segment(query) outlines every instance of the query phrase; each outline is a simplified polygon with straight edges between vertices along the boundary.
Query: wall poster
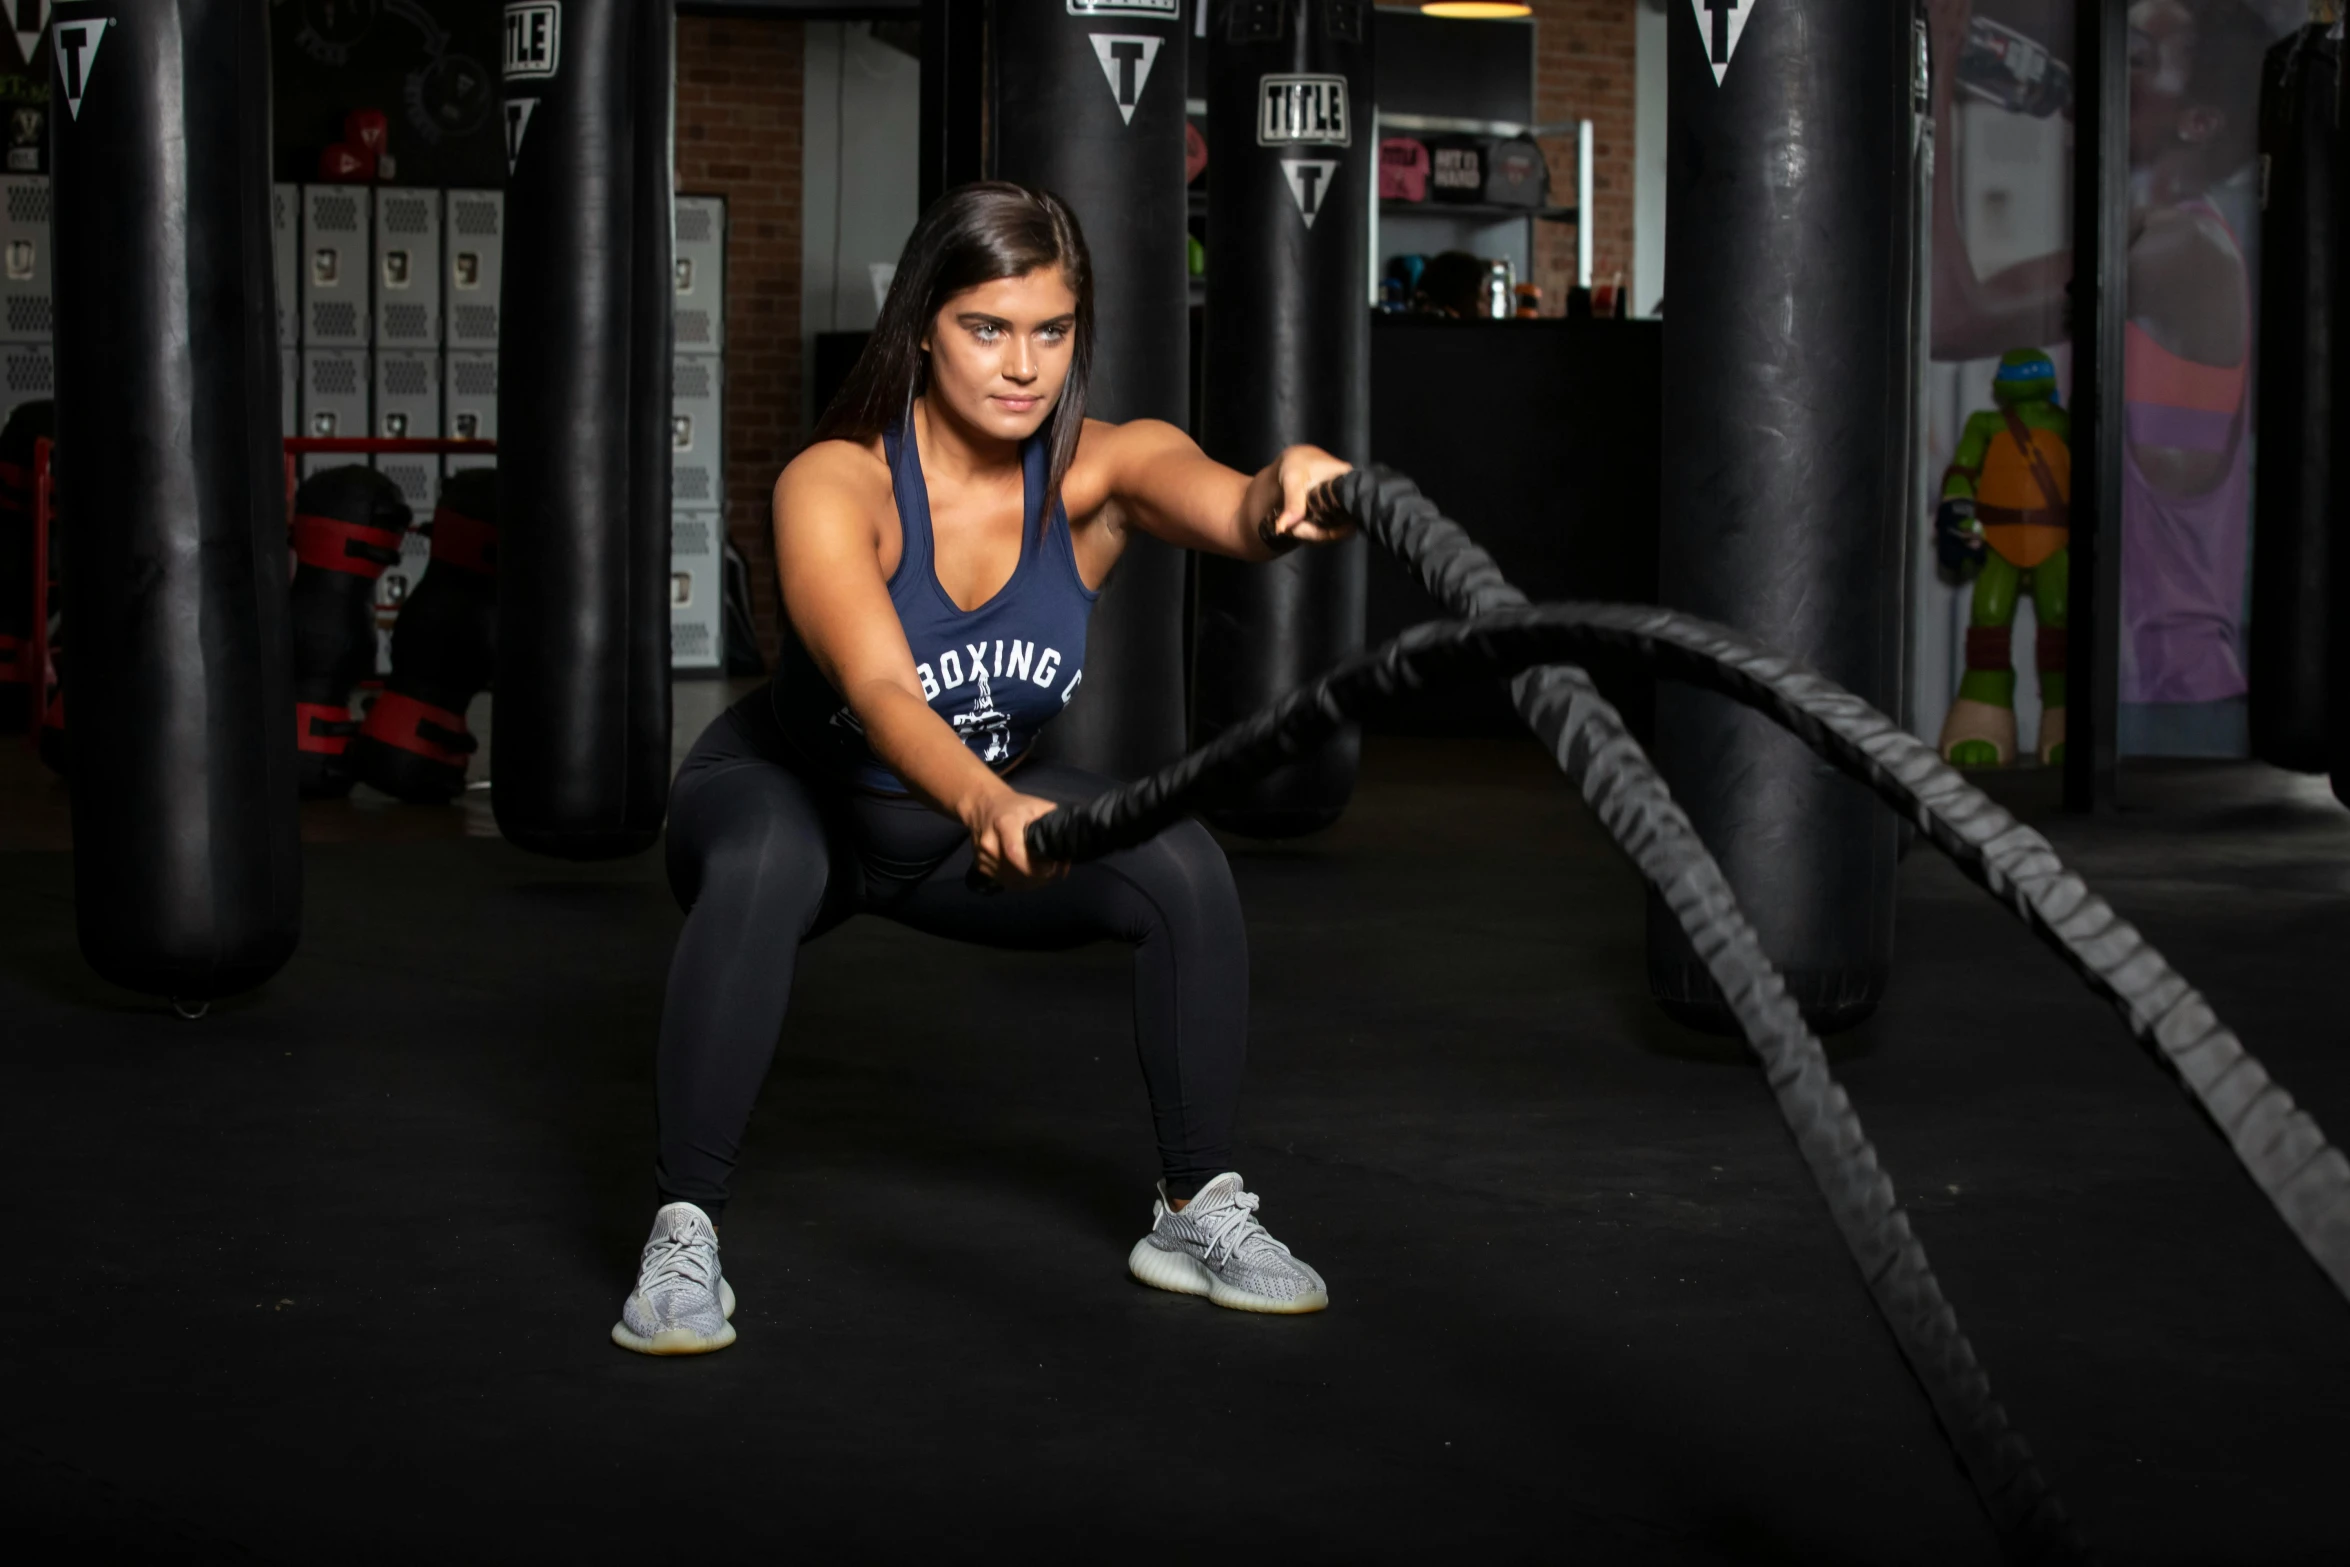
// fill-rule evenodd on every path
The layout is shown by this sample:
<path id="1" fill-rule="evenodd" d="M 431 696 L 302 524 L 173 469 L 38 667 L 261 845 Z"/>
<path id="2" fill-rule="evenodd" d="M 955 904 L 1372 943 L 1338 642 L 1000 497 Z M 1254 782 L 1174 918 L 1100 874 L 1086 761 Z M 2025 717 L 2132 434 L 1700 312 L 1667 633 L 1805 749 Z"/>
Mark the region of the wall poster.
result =
<path id="1" fill-rule="evenodd" d="M 2064 722 L 2064 503 L 2069 492 L 2069 341 L 2073 0 L 1931 0 L 1936 135 L 1922 529 L 1931 545 L 1917 551 L 1911 697 L 1913 722 L 1963 762 L 2048 759 Z M 2260 222 L 2257 115 L 2264 54 L 2278 39 L 2308 22 L 2307 0 L 2134 0 L 2128 16 L 2131 191 L 2123 389 L 2126 436 L 2120 509 L 2122 621 L 2118 636 L 2122 755 L 2239 756 L 2247 751 L 2244 649 L 2251 539 Z M 1955 538 L 1954 522 L 1977 530 L 1974 541 Z"/>

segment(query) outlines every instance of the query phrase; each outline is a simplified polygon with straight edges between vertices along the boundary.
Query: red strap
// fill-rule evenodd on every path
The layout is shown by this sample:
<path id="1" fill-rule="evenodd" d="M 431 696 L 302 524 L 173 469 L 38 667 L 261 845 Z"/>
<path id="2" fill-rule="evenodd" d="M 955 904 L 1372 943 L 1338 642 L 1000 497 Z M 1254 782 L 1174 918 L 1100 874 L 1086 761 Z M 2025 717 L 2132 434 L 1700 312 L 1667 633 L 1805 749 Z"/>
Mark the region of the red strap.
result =
<path id="1" fill-rule="evenodd" d="M 431 560 L 435 564 L 445 564 L 487 575 L 494 575 L 497 528 L 494 522 L 466 515 L 444 507 L 436 510 L 432 524 Z"/>
<path id="2" fill-rule="evenodd" d="M 348 707 L 296 702 L 298 748 L 301 752 L 326 755 L 343 755 L 347 749 L 352 733 L 359 727 L 352 721 Z"/>
<path id="3" fill-rule="evenodd" d="M 388 562 L 373 560 L 353 551 L 354 544 L 368 546 L 397 556 L 401 537 L 397 531 L 311 514 L 297 514 L 293 520 L 294 553 L 300 563 L 316 568 L 347 573 L 372 580 L 386 571 Z"/>
<path id="4" fill-rule="evenodd" d="M 464 717 L 387 689 L 374 700 L 361 731 L 367 738 L 464 770 L 467 759 L 464 753 L 442 745 L 424 735 L 421 727 L 428 723 L 454 734 L 465 734 Z"/>
<path id="5" fill-rule="evenodd" d="M 2041 675 L 2067 673 L 2068 638 L 2065 628 L 2042 627 L 2037 630 L 2035 640 L 2036 668 Z"/>
<path id="6" fill-rule="evenodd" d="M 2012 648 L 2013 632 L 2011 627 L 1974 627 L 1967 630 L 1965 648 L 1966 667 L 1969 671 L 1990 672 L 2013 670 Z"/>

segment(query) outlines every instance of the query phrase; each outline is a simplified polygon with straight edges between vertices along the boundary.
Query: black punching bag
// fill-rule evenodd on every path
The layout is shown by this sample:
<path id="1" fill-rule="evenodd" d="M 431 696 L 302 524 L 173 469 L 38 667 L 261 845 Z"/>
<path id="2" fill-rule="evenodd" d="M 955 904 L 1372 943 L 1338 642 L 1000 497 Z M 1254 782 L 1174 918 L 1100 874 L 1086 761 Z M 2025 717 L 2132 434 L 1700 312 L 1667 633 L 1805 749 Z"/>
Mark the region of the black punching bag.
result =
<path id="1" fill-rule="evenodd" d="M 2260 326 L 2254 551 L 2248 634 L 2250 743 L 2255 756 L 2271 765 L 2309 773 L 2328 770 L 2328 540 L 2337 504 L 2333 495 L 2333 325 L 2336 176 L 2334 144 L 2339 46 L 2324 27 L 2311 26 L 2279 43 L 2266 58 L 2261 105 L 2261 149 L 2267 174 L 2261 239 Z"/>
<path id="2" fill-rule="evenodd" d="M 54 406 L 47 398 L 20 404 L 0 427 L 0 734 L 20 733 L 32 726 L 37 712 L 43 673 L 35 667 L 34 602 L 37 559 L 36 443 L 54 436 Z"/>
<path id="3" fill-rule="evenodd" d="M 1259 471 L 1292 444 L 1312 443 L 1356 464 L 1368 460 L 1370 309 L 1367 299 L 1373 129 L 1372 10 L 1367 0 L 1219 0 L 1210 21 L 1208 285 L 1203 352 L 1202 444 L 1211 457 L 1244 471 Z M 1359 537 L 1336 547 L 1300 549 L 1264 565 L 1206 556 L 1199 561 L 1193 656 L 1192 740 L 1204 744 L 1362 647 L 1367 545 Z M 1311 832 L 1335 822 L 1350 796 L 1359 760 L 1359 732 L 1351 728 L 1317 753 L 1266 777 L 1235 802 L 1207 813 L 1217 825 L 1252 836 L 1283 837 Z"/>
<path id="4" fill-rule="evenodd" d="M 1813 667 L 1888 713 L 1899 699 L 1907 443 L 1914 398 L 1911 323 L 1921 18 L 1908 3 L 1773 0 L 1709 11 L 1678 5 L 1670 12 L 1667 264 L 1670 298 L 1663 349 L 1662 600 L 1671 607 L 1726 624 Z M 1896 818 L 1789 734 L 1724 698 L 1667 682 L 1658 690 L 1656 759 L 1812 1027 L 1825 1031 L 1861 1022 L 1882 997 L 1892 962 Z M 1736 1026 L 1678 924 L 1652 899 L 1647 952 L 1652 993 L 1676 1019 L 1723 1033 Z"/>
<path id="5" fill-rule="evenodd" d="M 52 25 L 58 492 L 74 518 L 62 593 L 73 636 L 72 806 L 77 914 L 82 951 L 101 976 L 132 989 L 194 1003 L 252 988 L 278 969 L 296 946 L 301 888 L 287 589 L 289 571 L 273 299 L 268 9 L 243 0 L 147 0 L 95 17 L 87 5 L 60 7 Z"/>
<path id="6" fill-rule="evenodd" d="M 669 512 L 673 14 L 668 0 L 565 0 L 564 4 L 507 7 L 503 102 L 510 164 L 500 332 L 497 657 L 493 807 L 501 832 L 520 847 L 575 859 L 633 854 L 654 842 L 664 813 L 669 764 Z"/>
<path id="7" fill-rule="evenodd" d="M 1145 418 L 1187 422 L 1189 337 L 1185 177 L 1186 22 L 1192 0 L 1090 4 L 1056 0 L 997 0 L 991 17 L 989 115 L 995 176 L 1052 192 L 1070 206 L 1085 236 L 1093 267 L 1096 337 L 1087 415 L 1116 423 Z M 1065 713 L 1042 733 L 1043 754 L 1117 778 L 1136 777 L 1178 757 L 1184 749 L 1182 638 L 1185 552 L 1139 533 L 1131 539 L 1091 618 L 1082 686 Z"/>

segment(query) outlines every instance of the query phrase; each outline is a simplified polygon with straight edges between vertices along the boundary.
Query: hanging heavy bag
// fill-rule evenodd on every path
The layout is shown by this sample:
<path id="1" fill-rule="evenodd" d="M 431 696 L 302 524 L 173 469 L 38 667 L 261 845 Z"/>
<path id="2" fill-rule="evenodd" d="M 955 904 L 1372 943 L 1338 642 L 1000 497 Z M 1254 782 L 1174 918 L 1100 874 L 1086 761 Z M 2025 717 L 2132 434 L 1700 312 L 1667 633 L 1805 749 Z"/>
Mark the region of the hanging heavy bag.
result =
<path id="1" fill-rule="evenodd" d="M 0 734 L 21 733 L 34 721 L 41 684 L 41 671 L 34 666 L 35 630 L 33 624 L 36 556 L 34 475 L 36 442 L 54 434 L 54 404 L 42 399 L 17 406 L 0 429 Z"/>
<path id="2" fill-rule="evenodd" d="M 429 565 L 403 603 L 391 636 L 391 669 L 350 746 L 348 766 L 357 779 L 410 803 L 444 804 L 465 790 L 468 760 L 478 747 L 465 716 L 472 699 L 489 684 L 496 662 L 498 599 L 498 470 L 464 470 L 446 479 L 428 531 L 431 540 Z"/>
<path id="3" fill-rule="evenodd" d="M 1203 353 L 1202 445 L 1209 455 L 1246 473 L 1261 470 L 1291 444 L 1314 444 L 1356 464 L 1368 460 L 1370 312 L 1366 302 L 1372 179 L 1372 10 L 1363 0 L 1231 0 L 1210 17 L 1209 124 L 1219 156 L 1208 208 L 1216 258 L 1208 274 Z M 1202 745 L 1361 648 L 1365 610 L 1365 542 L 1358 538 L 1335 546 L 1295 551 L 1263 565 L 1203 555 L 1198 562 L 1193 648 L 1192 740 Z M 1209 815 L 1216 825 L 1255 836 L 1284 837 L 1315 831 L 1337 820 L 1351 794 L 1359 759 L 1360 733 L 1351 728 L 1318 751 L 1267 777 Z"/>
<path id="4" fill-rule="evenodd" d="M 2266 58 L 2261 101 L 2261 148 L 2265 178 L 2260 250 L 2259 373 L 2251 595 L 2247 629 L 2249 738 L 2254 756 L 2274 766 L 2315 774 L 2329 769 L 2329 618 L 2331 534 L 2347 497 L 2335 496 L 2334 434 L 2336 185 L 2335 122 L 2340 47 L 2327 28 L 2313 25 L 2279 43 Z"/>
<path id="5" fill-rule="evenodd" d="M 1676 7 L 1668 18 L 1672 112 L 1666 239 L 1673 298 L 1663 342 L 1663 426 L 1676 446 L 1663 474 L 1660 590 L 1666 606 L 1723 623 L 1821 672 L 1884 711 L 1899 699 L 1908 442 L 1914 394 L 1910 306 L 1922 123 L 1915 95 L 1921 16 L 1911 4 L 1776 0 L 1739 18 Z M 1896 819 L 1791 737 L 1725 698 L 1669 682 L 1658 689 L 1656 760 L 1813 1028 L 1852 1026 L 1873 1011 L 1891 974 Z M 1652 901 L 1647 953 L 1651 991 L 1673 1017 L 1724 1033 L 1736 1025 L 1671 912 Z"/>
<path id="6" fill-rule="evenodd" d="M 991 12 L 989 114 L 994 174 L 1053 192 L 1071 208 L 1085 236 L 1093 269 L 1096 333 L 1087 415 L 1117 423 L 1147 417 L 1185 424 L 1189 389 L 1189 319 L 1186 229 L 1186 20 L 1188 4 L 1088 6 L 1057 0 L 997 0 Z M 1083 685 L 1066 710 L 1038 739 L 1039 753 L 1118 779 L 1138 776 L 1177 758 L 1185 749 L 1182 632 L 1186 552 L 1138 533 L 1129 542 L 1089 621 Z"/>
<path id="7" fill-rule="evenodd" d="M 518 847 L 574 859 L 637 853 L 658 837 L 669 775 L 669 570 L 673 9 L 667 0 L 567 0 L 508 9 L 503 101 L 509 156 L 498 391 L 500 579 L 495 820 Z"/>
<path id="8" fill-rule="evenodd" d="M 354 778 L 347 753 L 358 725 L 349 712 L 352 690 L 374 672 L 377 649 L 374 600 L 376 580 L 399 559 L 400 542 L 412 516 L 395 482 L 362 464 L 322 470 L 303 480 L 296 492 L 291 532 L 296 565 L 291 591 L 294 690 L 299 789 L 304 798 L 336 798 L 348 793 Z"/>
<path id="9" fill-rule="evenodd" d="M 301 888 L 271 223 L 269 9 L 243 0 L 148 0 L 138 5 L 59 7 L 51 26 L 57 404 L 57 489 L 73 521 L 62 586 L 72 639 L 72 812 L 76 909 L 82 951 L 102 977 L 191 1005 L 258 985 L 287 959 L 297 940 Z"/>

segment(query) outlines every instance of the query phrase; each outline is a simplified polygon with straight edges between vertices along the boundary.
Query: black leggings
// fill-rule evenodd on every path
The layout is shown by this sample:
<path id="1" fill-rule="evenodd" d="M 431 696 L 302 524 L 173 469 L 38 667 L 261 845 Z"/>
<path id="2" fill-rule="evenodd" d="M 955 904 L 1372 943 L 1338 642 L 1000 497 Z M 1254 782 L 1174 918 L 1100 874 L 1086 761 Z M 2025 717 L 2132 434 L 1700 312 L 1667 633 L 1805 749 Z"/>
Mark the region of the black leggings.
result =
<path id="1" fill-rule="evenodd" d="M 1236 891 L 1221 849 L 1197 822 L 1185 822 L 1139 847 L 1081 865 L 1046 887 L 984 896 L 965 886 L 972 849 L 961 824 L 916 800 L 860 794 L 819 781 L 795 758 L 772 717 L 764 688 L 722 715 L 702 735 L 680 770 L 671 797 L 666 853 L 672 889 L 688 916 L 670 969 L 657 1058 L 658 1186 L 661 1201 L 690 1200 L 716 1217 L 722 1210 L 750 1111 L 768 1070 L 788 1004 L 797 947 L 856 913 L 874 913 L 929 933 L 1001 948 L 1056 951 L 1111 937 L 1134 945 L 1134 1028 L 1169 1193 L 1182 1198 L 1231 1165 L 1230 1140 L 1245 1058 L 1249 955 Z M 1064 802 L 1090 798 L 1108 785 L 1076 767 L 1031 760 L 1008 778 L 1019 791 Z"/>

